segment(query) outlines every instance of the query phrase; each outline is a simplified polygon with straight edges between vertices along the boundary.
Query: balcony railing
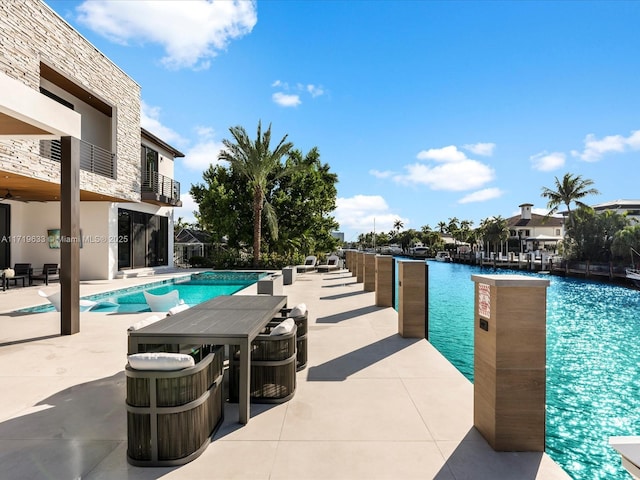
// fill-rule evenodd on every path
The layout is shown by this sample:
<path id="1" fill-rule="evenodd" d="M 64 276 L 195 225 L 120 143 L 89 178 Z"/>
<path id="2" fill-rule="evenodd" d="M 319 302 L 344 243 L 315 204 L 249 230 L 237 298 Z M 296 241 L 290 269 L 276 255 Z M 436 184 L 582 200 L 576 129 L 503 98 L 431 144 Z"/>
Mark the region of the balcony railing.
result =
<path id="1" fill-rule="evenodd" d="M 174 205 L 178 203 L 180 199 L 180 183 L 173 179 L 153 171 L 146 170 L 142 172 L 142 187 L 143 199 L 149 198 L 149 194 L 158 198 L 158 200 Z"/>
<path id="2" fill-rule="evenodd" d="M 102 148 L 84 141 L 80 139 L 80 169 L 114 179 L 116 178 L 116 155 Z M 40 155 L 51 160 L 61 162 L 61 142 L 58 140 L 40 140 Z"/>

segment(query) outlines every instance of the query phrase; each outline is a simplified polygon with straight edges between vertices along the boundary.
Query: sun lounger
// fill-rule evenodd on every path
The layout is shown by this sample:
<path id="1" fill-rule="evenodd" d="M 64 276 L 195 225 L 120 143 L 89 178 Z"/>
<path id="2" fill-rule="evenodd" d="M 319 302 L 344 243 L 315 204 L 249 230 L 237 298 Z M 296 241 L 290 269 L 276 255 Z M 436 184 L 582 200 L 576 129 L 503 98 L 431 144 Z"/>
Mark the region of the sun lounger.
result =
<path id="1" fill-rule="evenodd" d="M 328 257 L 327 262 L 326 264 L 322 264 L 317 266 L 316 269 L 318 272 L 326 272 L 339 269 L 339 264 L 340 258 L 336 255 L 332 255 Z"/>
<path id="2" fill-rule="evenodd" d="M 173 290 L 165 294 L 158 295 L 147 292 L 143 292 L 146 302 L 149 306 L 152 312 L 168 312 L 173 308 L 181 304 L 178 290 Z"/>
<path id="3" fill-rule="evenodd" d="M 296 267 L 297 273 L 304 273 L 310 271 L 314 271 L 316 267 L 317 257 L 312 255 L 306 257 L 305 262 L 303 265 L 299 265 Z"/>

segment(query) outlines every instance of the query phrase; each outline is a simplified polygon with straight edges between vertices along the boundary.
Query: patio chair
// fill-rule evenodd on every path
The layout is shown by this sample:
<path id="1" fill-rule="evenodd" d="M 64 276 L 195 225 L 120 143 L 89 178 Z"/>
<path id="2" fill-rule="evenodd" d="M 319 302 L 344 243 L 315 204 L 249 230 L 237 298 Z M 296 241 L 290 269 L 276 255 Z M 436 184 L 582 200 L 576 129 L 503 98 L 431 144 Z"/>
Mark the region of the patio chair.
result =
<path id="1" fill-rule="evenodd" d="M 296 325 L 296 370 L 298 371 L 302 370 L 306 367 L 308 354 L 307 353 L 308 310 L 305 303 L 301 303 L 292 308 L 285 308 L 280 310 L 280 317 L 275 317 L 269 325 L 276 325 L 287 318 L 292 318 Z"/>
<path id="2" fill-rule="evenodd" d="M 262 333 L 258 334 L 251 345 L 250 402 L 260 403 L 281 403 L 287 401 L 293 397 L 296 387 L 297 356 L 296 351 L 296 324 L 292 318 L 288 318 L 281 322 L 273 322 L 268 324 Z M 229 358 L 229 402 L 236 402 L 239 389 L 239 346 L 232 346 Z"/>
<path id="3" fill-rule="evenodd" d="M 146 302 L 149 306 L 152 312 L 167 312 L 173 308 L 183 303 L 179 298 L 179 294 L 178 290 L 173 290 L 165 294 L 156 295 L 145 291 L 143 292 Z"/>
<path id="4" fill-rule="evenodd" d="M 310 255 L 306 257 L 305 262 L 303 265 L 299 265 L 296 267 L 297 273 L 304 273 L 306 272 L 315 270 L 317 261 L 317 257 L 313 255 Z"/>
<path id="5" fill-rule="evenodd" d="M 43 265 L 42 273 L 38 274 L 32 274 L 30 284 L 33 284 L 33 281 L 43 281 L 48 286 L 49 281 L 60 280 L 59 273 L 58 264 L 48 263 Z"/>
<path id="6" fill-rule="evenodd" d="M 223 347 L 207 346 L 202 345 L 196 359 L 189 355 L 161 352 L 128 355 L 128 363 L 125 369 L 126 383 L 127 437 L 127 461 L 133 465 L 143 467 L 168 467 L 186 464 L 201 455 L 209 444 L 224 418 L 223 369 L 224 352 Z"/>
<path id="7" fill-rule="evenodd" d="M 318 272 L 326 272 L 339 269 L 339 264 L 340 258 L 336 255 L 332 255 L 328 257 L 327 262 L 326 264 L 322 264 L 317 266 L 316 269 Z"/>
<path id="8" fill-rule="evenodd" d="M 18 280 L 21 280 L 23 287 L 31 284 L 31 279 L 32 269 L 30 263 L 16 263 L 14 267 L 14 277 L 7 277 L 7 288 L 12 280 L 16 287 Z"/>

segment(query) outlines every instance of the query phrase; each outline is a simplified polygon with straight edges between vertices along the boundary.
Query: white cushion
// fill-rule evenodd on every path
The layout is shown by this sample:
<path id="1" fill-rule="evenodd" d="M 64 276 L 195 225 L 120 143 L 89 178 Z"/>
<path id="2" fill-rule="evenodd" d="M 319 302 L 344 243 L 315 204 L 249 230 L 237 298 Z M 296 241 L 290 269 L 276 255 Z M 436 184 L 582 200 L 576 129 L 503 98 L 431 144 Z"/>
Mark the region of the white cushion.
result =
<path id="1" fill-rule="evenodd" d="M 157 352 L 147 353 L 133 354 L 128 356 L 129 367 L 138 370 L 151 370 L 168 371 L 179 370 L 196 365 L 194 359 L 190 355 L 173 353 Z"/>
<path id="2" fill-rule="evenodd" d="M 294 322 L 293 318 L 288 318 L 282 322 L 275 327 L 271 330 L 270 335 L 282 335 L 287 334 L 292 332 L 295 326 L 295 322 Z"/>
<path id="3" fill-rule="evenodd" d="M 168 310 L 167 315 L 170 316 L 190 308 L 190 306 L 186 304 L 182 303 Z"/>
<path id="4" fill-rule="evenodd" d="M 15 270 L 10 268 L 8 268 L 3 271 L 5 278 L 13 278 L 15 275 Z"/>
<path id="5" fill-rule="evenodd" d="M 306 304 L 302 303 L 292 308 L 288 315 L 289 317 L 293 317 L 304 316 L 307 311 L 307 309 Z"/>
<path id="6" fill-rule="evenodd" d="M 147 318 L 136 323 L 132 325 L 128 328 L 128 331 L 135 331 L 161 320 L 161 317 L 155 315 Z"/>

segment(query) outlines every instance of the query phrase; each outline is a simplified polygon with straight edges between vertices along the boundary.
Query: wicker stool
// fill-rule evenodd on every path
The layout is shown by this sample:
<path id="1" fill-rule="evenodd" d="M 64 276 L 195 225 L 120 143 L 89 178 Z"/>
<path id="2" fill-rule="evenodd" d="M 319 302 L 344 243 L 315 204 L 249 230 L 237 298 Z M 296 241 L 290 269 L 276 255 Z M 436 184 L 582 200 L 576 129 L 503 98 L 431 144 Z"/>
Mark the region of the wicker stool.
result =
<path id="1" fill-rule="evenodd" d="M 224 354 L 222 348 L 203 346 L 205 356 L 195 366 L 173 371 L 143 370 L 134 370 L 128 364 L 125 371 L 127 379 L 127 428 L 128 440 L 127 459 L 130 464 L 138 466 L 173 466 L 185 464 L 198 457 L 207 447 L 213 434 L 222 422 L 224 402 L 222 380 Z"/>
<path id="2" fill-rule="evenodd" d="M 274 322 L 268 324 L 263 333 L 259 334 L 251 344 L 251 364 L 250 399 L 256 403 L 283 403 L 294 396 L 296 385 L 296 327 L 289 333 L 281 335 L 269 335 L 270 331 L 278 324 Z M 239 376 L 239 365 L 238 361 L 239 347 L 233 347 L 230 353 L 229 374 L 229 402 L 238 402 Z"/>

